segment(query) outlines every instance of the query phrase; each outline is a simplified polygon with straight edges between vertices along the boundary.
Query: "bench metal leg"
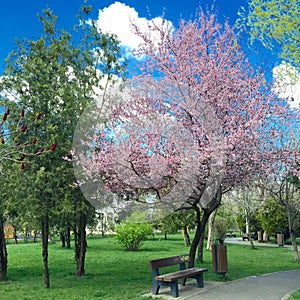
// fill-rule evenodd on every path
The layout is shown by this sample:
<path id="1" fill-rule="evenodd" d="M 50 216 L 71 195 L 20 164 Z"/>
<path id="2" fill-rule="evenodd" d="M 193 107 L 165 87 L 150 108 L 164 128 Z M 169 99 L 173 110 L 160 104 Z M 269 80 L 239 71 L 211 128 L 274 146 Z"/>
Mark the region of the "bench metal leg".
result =
<path id="1" fill-rule="evenodd" d="M 185 286 L 187 278 L 183 278 L 185 279 L 182 279 L 181 285 L 184 286 Z"/>
<path id="2" fill-rule="evenodd" d="M 153 280 L 152 283 L 152 293 L 153 295 L 157 295 L 159 291 L 160 285 L 157 281 Z"/>
<path id="3" fill-rule="evenodd" d="M 196 278 L 198 287 L 201 288 L 205 287 L 204 286 L 203 277 L 203 273 L 199 274 L 198 274 Z"/>
<path id="4" fill-rule="evenodd" d="M 170 283 L 171 293 L 173 297 L 177 297 L 179 296 L 178 287 L 178 281 L 174 281 L 176 282 L 172 282 Z"/>

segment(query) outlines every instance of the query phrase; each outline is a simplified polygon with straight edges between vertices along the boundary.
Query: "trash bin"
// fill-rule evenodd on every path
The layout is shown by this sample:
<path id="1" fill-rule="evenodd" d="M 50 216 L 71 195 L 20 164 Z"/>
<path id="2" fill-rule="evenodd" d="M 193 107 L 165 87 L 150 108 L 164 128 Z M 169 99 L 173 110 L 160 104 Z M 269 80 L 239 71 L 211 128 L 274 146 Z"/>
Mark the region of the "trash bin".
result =
<path id="1" fill-rule="evenodd" d="M 278 246 L 284 246 L 284 234 L 277 234 L 277 240 Z"/>
<path id="2" fill-rule="evenodd" d="M 258 231 L 257 234 L 258 242 L 262 242 L 263 240 L 263 236 L 261 231 Z"/>
<path id="3" fill-rule="evenodd" d="M 228 271 L 227 253 L 227 249 L 226 245 L 224 245 L 222 240 L 218 238 L 215 241 L 213 246 L 212 247 L 212 262 L 213 272 L 220 275 L 225 275 Z"/>

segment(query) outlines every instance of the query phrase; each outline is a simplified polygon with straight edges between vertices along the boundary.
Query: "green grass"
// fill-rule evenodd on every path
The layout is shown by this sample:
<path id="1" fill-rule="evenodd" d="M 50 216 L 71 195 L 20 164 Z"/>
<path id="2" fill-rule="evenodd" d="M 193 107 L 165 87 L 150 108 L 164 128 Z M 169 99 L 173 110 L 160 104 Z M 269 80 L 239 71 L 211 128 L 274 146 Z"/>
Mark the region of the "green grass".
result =
<path id="1" fill-rule="evenodd" d="M 292 294 L 288 299 L 289 300 L 299 300 L 300 298 L 300 288 L 299 290 Z"/>
<path id="2" fill-rule="evenodd" d="M 140 300 L 145 298 L 140 296 L 151 291 L 151 275 L 148 265 L 148 260 L 186 253 L 190 250 L 184 246 L 182 236 L 175 235 L 166 240 L 157 238 L 146 241 L 139 252 L 127 252 L 117 242 L 114 238 L 110 237 L 88 240 L 88 250 L 86 258 L 86 274 L 84 278 L 78 279 L 74 276 L 75 270 L 74 253 L 72 249 L 62 249 L 59 242 L 49 245 L 49 262 L 51 285 L 50 289 L 43 289 L 41 250 L 41 244 L 11 244 L 7 246 L 9 257 L 8 281 L 0 283 L 0 295 L 1 300 L 53 299 L 57 300 L 70 299 L 103 299 L 124 300 L 129 299 Z M 249 246 L 233 245 L 227 245 L 228 263 L 228 272 L 226 276 L 227 280 L 234 280 L 240 278 L 274 272 L 299 268 L 299 264 L 294 262 L 292 251 L 280 247 L 276 248 L 262 247 L 252 250 Z M 204 280 L 222 280 L 212 272 L 211 259 L 211 252 L 205 251 L 204 257 L 205 263 L 200 265 L 207 267 L 210 272 L 204 273 Z"/>

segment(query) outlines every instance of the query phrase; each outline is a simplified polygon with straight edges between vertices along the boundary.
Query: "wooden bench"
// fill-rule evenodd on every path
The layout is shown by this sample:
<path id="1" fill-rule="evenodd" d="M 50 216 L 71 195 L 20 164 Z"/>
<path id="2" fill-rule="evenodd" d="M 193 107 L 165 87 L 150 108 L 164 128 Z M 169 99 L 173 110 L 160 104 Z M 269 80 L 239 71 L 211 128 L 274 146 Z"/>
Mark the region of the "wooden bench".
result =
<path id="1" fill-rule="evenodd" d="M 170 286 L 171 290 L 171 294 L 175 297 L 179 297 L 178 286 L 178 280 L 182 280 L 182 285 L 184 286 L 187 278 L 191 278 L 196 279 L 199 288 L 203 288 L 204 285 L 203 280 L 203 273 L 209 270 L 206 268 L 186 268 L 186 265 L 189 261 L 189 255 L 185 254 L 185 255 L 176 256 L 159 259 L 153 260 L 149 262 L 150 269 L 152 270 L 152 293 L 157 296 L 160 286 Z M 161 275 L 159 269 L 165 267 L 172 266 L 179 265 L 179 271 Z"/>

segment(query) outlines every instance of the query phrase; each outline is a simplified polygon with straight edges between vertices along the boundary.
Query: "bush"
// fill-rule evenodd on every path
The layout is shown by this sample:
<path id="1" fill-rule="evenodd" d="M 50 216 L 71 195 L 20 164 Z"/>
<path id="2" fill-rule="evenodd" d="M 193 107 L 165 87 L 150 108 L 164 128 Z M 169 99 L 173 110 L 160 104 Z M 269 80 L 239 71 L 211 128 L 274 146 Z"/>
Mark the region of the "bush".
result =
<path id="1" fill-rule="evenodd" d="M 223 241 L 225 241 L 224 240 L 226 236 L 227 231 L 227 227 L 226 220 L 223 218 L 219 218 L 221 217 L 217 218 L 216 217 L 215 224 L 215 228 L 217 236 L 217 237 Z"/>
<path id="2" fill-rule="evenodd" d="M 136 251 L 141 247 L 142 243 L 146 240 L 148 235 L 152 234 L 153 230 L 152 226 L 148 223 L 123 223 L 116 226 L 116 237 L 119 243 L 123 245 L 129 251 Z"/>

